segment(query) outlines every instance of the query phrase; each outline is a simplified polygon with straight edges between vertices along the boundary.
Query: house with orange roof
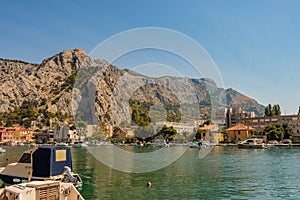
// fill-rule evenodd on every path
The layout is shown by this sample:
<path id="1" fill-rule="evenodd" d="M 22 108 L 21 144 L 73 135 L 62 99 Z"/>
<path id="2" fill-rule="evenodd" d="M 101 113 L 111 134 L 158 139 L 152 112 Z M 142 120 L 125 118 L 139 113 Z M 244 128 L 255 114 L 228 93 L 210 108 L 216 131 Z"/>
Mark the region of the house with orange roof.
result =
<path id="1" fill-rule="evenodd" d="M 245 140 L 252 137 L 254 134 L 255 129 L 250 126 L 247 126 L 241 123 L 226 129 L 227 137 L 230 142 L 235 142 Z"/>
<path id="2" fill-rule="evenodd" d="M 0 142 L 4 143 L 11 142 L 15 143 L 22 142 L 33 141 L 32 136 L 32 130 L 22 127 L 6 127 L 4 128 L 0 128 Z"/>
<path id="3" fill-rule="evenodd" d="M 11 142 L 13 141 L 14 133 L 16 129 L 13 127 L 9 127 L 5 128 L 1 128 L 0 131 L 0 142 L 2 143 Z"/>
<path id="4" fill-rule="evenodd" d="M 224 140 L 223 134 L 219 131 L 219 129 L 218 125 L 214 124 L 210 125 L 207 125 L 203 127 L 199 127 L 197 133 L 200 138 L 200 139 L 212 142 L 218 144 L 219 142 Z"/>
<path id="5" fill-rule="evenodd" d="M 20 127 L 16 128 L 16 130 L 14 134 L 14 138 L 13 138 L 15 142 L 32 142 L 33 140 L 33 131 L 27 128 L 23 127 Z"/>

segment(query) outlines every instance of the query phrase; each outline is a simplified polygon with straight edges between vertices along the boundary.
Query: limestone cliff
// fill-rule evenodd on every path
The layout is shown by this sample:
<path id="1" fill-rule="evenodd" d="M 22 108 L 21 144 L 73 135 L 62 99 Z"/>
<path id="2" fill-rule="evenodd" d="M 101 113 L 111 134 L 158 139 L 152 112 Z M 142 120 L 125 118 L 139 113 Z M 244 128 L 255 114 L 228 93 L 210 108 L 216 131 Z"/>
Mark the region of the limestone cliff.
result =
<path id="1" fill-rule="evenodd" d="M 149 101 L 157 105 L 180 105 L 181 112 L 186 113 L 187 116 L 193 115 L 191 110 L 198 109 L 199 102 L 207 101 L 208 93 L 211 101 L 211 106 L 217 107 L 234 106 L 234 105 L 241 106 L 247 110 L 252 110 L 259 114 L 263 114 L 263 106 L 259 105 L 255 100 L 245 96 L 232 89 L 228 89 L 218 88 L 212 80 L 206 79 L 195 79 L 170 77 L 154 78 L 144 76 L 127 70 L 123 70 L 102 60 L 93 60 L 80 48 L 64 51 L 44 60 L 41 64 L 32 64 L 20 61 L 0 59 L 0 87 L 1 91 L 0 96 L 1 101 L 0 108 L 1 116 L 4 123 L 9 113 L 13 113 L 26 102 L 31 102 L 35 115 L 36 121 L 42 125 L 45 125 L 45 118 L 52 123 L 63 124 L 74 121 L 74 116 L 81 118 L 85 116 L 85 120 L 91 123 L 96 123 L 101 122 L 113 125 L 131 119 L 131 111 L 128 103 L 130 99 L 134 99 L 145 102 Z M 192 107 L 185 105 L 194 105 Z"/>

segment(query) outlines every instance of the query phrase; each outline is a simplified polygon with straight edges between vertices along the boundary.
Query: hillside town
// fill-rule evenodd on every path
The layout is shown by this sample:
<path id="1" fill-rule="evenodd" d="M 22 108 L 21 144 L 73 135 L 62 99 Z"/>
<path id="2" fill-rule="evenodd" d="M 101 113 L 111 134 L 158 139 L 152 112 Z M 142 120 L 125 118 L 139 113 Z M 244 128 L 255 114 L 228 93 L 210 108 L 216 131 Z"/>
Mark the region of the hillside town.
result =
<path id="1" fill-rule="evenodd" d="M 280 142 L 284 139 L 288 139 L 295 143 L 300 143 L 300 107 L 297 115 L 277 115 L 257 117 L 254 112 L 245 111 L 240 107 L 230 107 L 217 110 L 216 117 L 212 120 L 201 120 L 190 122 L 156 122 L 154 127 L 172 127 L 176 132 L 176 137 L 173 139 L 182 142 L 204 140 L 217 144 L 226 143 L 236 143 L 251 138 L 261 138 L 264 142 L 275 139 L 269 137 L 266 128 L 273 125 L 282 126 L 286 125 L 287 131 L 287 135 L 282 135 L 279 139 L 274 138 Z M 100 140 L 104 140 L 121 143 L 134 143 L 140 140 L 148 140 L 137 135 L 138 126 L 106 126 L 105 131 L 95 125 L 87 125 L 83 128 L 77 129 L 73 123 L 72 125 L 47 127 L 46 129 L 40 130 L 33 126 L 26 128 L 18 125 L 0 128 L 0 144 L 5 145 L 42 144 L 48 143 L 49 144 L 62 143 L 72 144 L 79 141 Z M 151 138 L 151 142 L 156 138 Z"/>

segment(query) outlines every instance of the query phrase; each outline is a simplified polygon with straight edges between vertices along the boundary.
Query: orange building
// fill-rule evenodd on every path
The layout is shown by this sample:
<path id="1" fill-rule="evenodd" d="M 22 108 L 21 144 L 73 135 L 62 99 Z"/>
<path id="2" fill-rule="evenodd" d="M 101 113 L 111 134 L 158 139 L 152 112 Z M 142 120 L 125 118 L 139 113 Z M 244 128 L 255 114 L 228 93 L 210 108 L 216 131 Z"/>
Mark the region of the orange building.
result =
<path id="1" fill-rule="evenodd" d="M 227 129 L 226 130 L 227 136 L 229 141 L 232 142 L 240 141 L 245 140 L 252 137 L 254 135 L 254 131 L 255 129 L 251 127 L 240 123 Z"/>
<path id="2" fill-rule="evenodd" d="M 7 142 L 12 142 L 16 143 L 21 142 L 29 142 L 33 141 L 32 139 L 33 133 L 32 135 L 32 130 L 22 127 L 6 127 L 4 128 L 0 128 L 0 142 L 4 143 Z"/>
<path id="3" fill-rule="evenodd" d="M 1 128 L 0 131 L 0 142 L 5 143 L 5 142 L 9 142 L 13 141 L 13 139 L 14 133 L 16 129 L 12 127 L 9 127 L 5 128 Z"/>

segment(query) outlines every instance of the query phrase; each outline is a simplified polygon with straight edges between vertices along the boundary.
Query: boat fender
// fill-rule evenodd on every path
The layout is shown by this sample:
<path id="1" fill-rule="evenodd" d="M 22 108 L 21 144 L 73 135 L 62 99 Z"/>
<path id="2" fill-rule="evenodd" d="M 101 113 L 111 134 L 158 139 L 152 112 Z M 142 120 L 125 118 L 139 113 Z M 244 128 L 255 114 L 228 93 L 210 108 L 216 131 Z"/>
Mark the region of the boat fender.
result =
<path id="1" fill-rule="evenodd" d="M 14 178 L 13 181 L 15 183 L 20 183 L 22 181 L 20 179 L 16 178 Z"/>

